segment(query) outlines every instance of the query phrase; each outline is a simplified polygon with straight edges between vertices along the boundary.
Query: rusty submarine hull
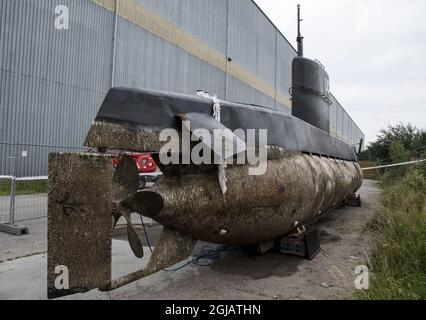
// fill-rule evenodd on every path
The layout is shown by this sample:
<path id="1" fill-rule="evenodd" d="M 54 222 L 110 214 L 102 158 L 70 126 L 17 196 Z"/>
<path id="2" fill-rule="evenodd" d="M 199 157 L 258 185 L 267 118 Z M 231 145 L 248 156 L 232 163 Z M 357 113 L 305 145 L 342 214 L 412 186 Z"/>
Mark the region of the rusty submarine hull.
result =
<path id="1" fill-rule="evenodd" d="M 189 235 L 196 239 L 222 244 L 239 245 L 248 245 L 261 243 L 272 239 L 276 239 L 288 233 L 297 224 L 305 224 L 320 217 L 359 189 L 362 182 L 361 170 L 357 163 L 338 160 L 312 155 L 302 154 L 298 155 L 287 155 L 281 159 L 268 160 L 267 172 L 260 176 L 249 176 L 247 166 L 233 166 L 226 170 L 228 192 L 223 195 L 217 181 L 217 175 L 213 173 L 202 173 L 179 176 L 167 176 L 163 178 L 147 192 L 142 192 L 140 197 L 141 211 L 144 215 L 153 219 L 163 225 Z"/>
<path id="2" fill-rule="evenodd" d="M 193 96 L 148 90 L 125 88 L 116 88 L 110 90 L 86 139 L 86 145 L 93 148 L 126 150 L 151 153 L 164 175 L 149 191 L 139 191 L 133 200 L 133 204 L 128 204 L 129 209 L 151 218 L 163 225 L 201 240 L 222 244 L 245 245 L 260 243 L 283 236 L 298 224 L 305 224 L 320 217 L 355 193 L 362 184 L 362 171 L 357 163 L 356 148 L 332 136 L 325 130 L 300 119 L 304 115 L 297 117 L 263 107 L 220 101 L 221 118 L 219 123 L 212 115 L 213 102 L 209 97 Z M 219 166 L 214 164 L 163 165 L 158 154 L 166 142 L 160 142 L 160 133 L 169 127 L 181 132 L 183 120 L 189 120 L 194 128 L 213 129 L 223 127 L 233 131 L 239 129 L 267 129 L 267 168 L 263 175 L 249 175 L 250 165 L 231 163 L 226 169 L 226 193 L 222 191 L 218 178 Z M 325 109 L 317 115 L 326 119 L 313 122 L 328 125 L 328 103 L 321 95 L 314 95 L 312 100 L 318 110 Z M 305 60 L 325 79 L 326 74 L 319 65 Z M 300 107 L 306 109 L 306 103 Z M 297 110 L 297 103 L 292 106 Z"/>
<path id="3" fill-rule="evenodd" d="M 161 91 L 121 87 L 110 89 L 88 133 L 84 144 L 96 153 L 68 154 L 50 154 L 49 159 L 48 233 L 48 297 L 52 298 L 96 288 L 111 290 L 171 266 L 189 257 L 197 240 L 228 245 L 249 246 L 275 242 L 295 232 L 302 233 L 306 230 L 304 226 L 314 222 L 355 194 L 362 184 L 363 176 L 357 161 L 357 153 L 362 148 L 347 143 L 330 134 L 329 108 L 331 104 L 328 74 L 322 65 L 299 54 L 292 62 L 293 81 L 291 89 L 292 107 L 291 115 L 283 110 L 219 100 L 208 94 L 187 95 Z M 145 249 L 131 218 L 134 213 L 151 218 L 163 226 L 163 231 L 145 267 L 141 270 L 113 281 L 111 277 L 111 247 L 112 231 L 121 217 L 125 220 L 131 249 L 138 258 L 143 258 Z M 186 154 L 178 147 L 183 143 L 186 132 L 195 137 L 188 146 L 190 151 L 196 147 L 195 142 L 202 144 L 222 161 L 198 164 L 191 159 L 189 163 L 163 163 L 164 148 L 169 142 L 160 137 L 165 130 L 174 130 L 180 136 L 166 155 L 184 159 Z M 150 153 L 164 175 L 151 189 L 138 190 L 138 169 L 128 152 Z M 201 128 L 212 135 L 215 130 L 227 131 L 223 138 L 236 148 L 228 157 L 217 151 L 213 144 L 196 134 Z M 266 155 L 266 168 L 262 174 L 250 175 L 253 164 L 237 162 L 238 156 L 252 152 L 260 154 L 263 149 Z M 237 130 L 244 132 L 251 130 L 268 132 L 263 146 L 259 135 L 251 146 L 236 134 Z M 58 266 L 66 266 L 70 273 L 69 288 L 57 287 Z M 110 152 L 123 152 L 118 167 L 112 169 Z"/>
<path id="4" fill-rule="evenodd" d="M 355 194 L 362 184 L 363 176 L 357 160 L 356 148 L 332 136 L 328 132 L 297 117 L 275 110 L 249 105 L 220 101 L 220 121 L 213 116 L 214 104 L 210 98 L 131 88 L 115 88 L 110 90 L 86 138 L 85 145 L 99 152 L 95 154 L 51 154 L 49 160 L 49 239 L 48 268 L 49 298 L 96 288 L 112 290 L 173 265 L 189 257 L 197 240 L 227 245 L 252 246 L 273 243 L 297 230 L 303 233 L 305 226 L 314 222 Z M 172 128 L 183 137 L 184 120 L 193 124 L 193 130 L 203 128 L 210 132 L 214 129 L 225 128 L 232 132 L 238 129 L 267 129 L 266 150 L 267 162 L 265 173 L 258 175 L 249 175 L 252 164 L 239 164 L 235 161 L 222 168 L 220 164 L 162 164 L 161 151 L 165 144 L 160 138 L 161 131 Z M 137 257 L 143 258 L 145 249 L 130 216 L 135 213 L 148 217 L 163 225 L 163 231 L 145 268 L 115 281 L 111 281 L 111 215 L 115 225 L 120 217 L 125 218 L 130 246 Z M 118 167 L 113 170 L 108 150 L 150 153 L 164 174 L 151 189 L 138 190 L 138 169 L 134 161 L 124 153 Z M 71 266 L 74 271 L 72 291 L 57 290 L 54 286 L 57 265 Z M 224 173 L 226 188 L 221 183 L 220 172 Z M 238 137 L 231 135 L 233 144 Z M 248 147 L 241 153 L 249 153 Z"/>
<path id="5" fill-rule="evenodd" d="M 129 88 L 114 88 L 109 91 L 86 138 L 85 146 L 98 150 L 98 154 L 52 154 L 49 159 L 48 287 L 51 298 L 94 288 L 111 290 L 173 265 L 189 257 L 197 239 L 222 244 L 248 246 L 275 241 L 315 221 L 353 195 L 362 184 L 362 172 L 357 162 L 357 149 L 329 134 L 327 91 L 325 89 L 326 73 L 319 65 L 300 57 L 293 67 L 297 69 L 299 62 L 306 68 L 311 67 L 322 81 L 302 85 L 293 84 L 293 115 L 257 106 L 220 101 L 220 120 L 213 115 L 215 102 L 210 97 L 185 95 L 158 91 Z M 239 129 L 267 130 L 267 166 L 263 175 L 249 175 L 250 164 L 231 163 L 224 168 L 216 164 L 162 164 L 160 160 L 161 151 L 165 144 L 160 138 L 162 130 L 173 129 L 183 137 L 184 121 L 191 123 L 194 131 L 201 128 L 211 131 L 220 128 L 228 129 L 232 132 Z M 131 220 L 133 212 L 153 219 L 165 227 L 145 269 L 111 282 L 111 214 L 115 224 L 121 216 L 127 221 L 129 243 L 136 257 L 144 257 L 144 248 Z M 113 170 L 108 150 L 132 152 L 151 153 L 164 175 L 150 190 L 138 190 L 138 170 L 133 160 L 125 155 L 117 168 Z M 56 265 L 70 266 L 75 270 L 71 290 L 59 290 L 54 286 Z M 225 177 L 226 193 L 219 179 L 221 169 Z M 305 86 L 314 86 L 315 90 L 307 90 Z M 238 137 L 230 135 L 233 144 Z M 312 118 L 313 107 L 316 115 Z"/>

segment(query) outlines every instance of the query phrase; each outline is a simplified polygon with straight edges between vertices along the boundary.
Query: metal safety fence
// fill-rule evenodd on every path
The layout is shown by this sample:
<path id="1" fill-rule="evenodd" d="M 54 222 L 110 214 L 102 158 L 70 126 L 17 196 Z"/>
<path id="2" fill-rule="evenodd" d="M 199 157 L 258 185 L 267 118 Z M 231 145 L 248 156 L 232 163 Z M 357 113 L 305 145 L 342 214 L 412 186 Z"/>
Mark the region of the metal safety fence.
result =
<path id="1" fill-rule="evenodd" d="M 48 170 L 48 157 L 50 153 L 57 152 L 83 152 L 89 150 L 85 148 L 76 148 L 70 147 L 45 145 L 12 143 L 0 142 L 0 224 L 8 230 L 15 225 L 29 220 L 33 220 L 47 217 Z M 25 230 L 16 230 L 16 233 L 25 232 Z"/>
<path id="2" fill-rule="evenodd" d="M 86 148 L 44 145 L 34 144 L 24 144 L 0 142 L 0 231 L 16 234 L 25 234 L 27 230 L 19 229 L 19 225 L 22 225 L 29 221 L 47 218 L 48 180 L 48 157 L 50 153 L 63 152 L 92 152 L 93 150 Z M 145 217 L 145 222 L 149 225 L 153 225 L 154 221 Z M 135 215 L 136 223 L 141 221 Z M 117 224 L 126 223 L 124 219 Z M 150 183 L 145 187 L 150 187 Z"/>

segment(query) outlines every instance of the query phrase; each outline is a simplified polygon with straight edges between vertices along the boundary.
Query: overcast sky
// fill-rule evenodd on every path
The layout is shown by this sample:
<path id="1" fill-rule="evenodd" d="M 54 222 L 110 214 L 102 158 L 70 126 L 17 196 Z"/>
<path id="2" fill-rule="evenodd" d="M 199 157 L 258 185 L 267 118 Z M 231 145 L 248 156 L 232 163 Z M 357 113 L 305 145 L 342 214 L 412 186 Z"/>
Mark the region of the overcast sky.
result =
<path id="1" fill-rule="evenodd" d="M 366 134 L 367 143 L 372 142 L 380 129 L 388 123 L 393 124 L 400 122 L 409 123 L 426 130 L 426 0 L 298 0 L 255 0 L 291 43 L 296 47 L 297 2 L 302 5 L 302 31 L 305 38 L 305 56 L 318 59 L 324 64 L 330 75 L 332 92 Z"/>

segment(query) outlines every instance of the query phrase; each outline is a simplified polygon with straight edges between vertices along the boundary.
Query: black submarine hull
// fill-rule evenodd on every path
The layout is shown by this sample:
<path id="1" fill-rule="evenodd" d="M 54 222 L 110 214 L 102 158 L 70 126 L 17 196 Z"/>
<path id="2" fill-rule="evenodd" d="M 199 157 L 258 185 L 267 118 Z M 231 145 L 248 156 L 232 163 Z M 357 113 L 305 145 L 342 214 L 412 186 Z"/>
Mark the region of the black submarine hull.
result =
<path id="1" fill-rule="evenodd" d="M 170 129 L 180 130 L 180 121 L 176 116 L 180 114 L 195 113 L 212 114 L 212 99 L 160 91 L 125 88 L 113 88 L 108 93 L 86 138 L 85 145 L 90 147 L 154 153 L 160 151 L 162 145 L 158 138 L 159 133 L 165 129 Z M 348 161 L 357 161 L 356 148 L 332 136 L 327 132 L 312 125 L 296 117 L 288 115 L 278 111 L 257 106 L 221 101 L 221 124 L 233 131 L 237 129 L 268 129 L 268 146 L 277 147 L 291 153 L 305 153 L 325 156 Z"/>

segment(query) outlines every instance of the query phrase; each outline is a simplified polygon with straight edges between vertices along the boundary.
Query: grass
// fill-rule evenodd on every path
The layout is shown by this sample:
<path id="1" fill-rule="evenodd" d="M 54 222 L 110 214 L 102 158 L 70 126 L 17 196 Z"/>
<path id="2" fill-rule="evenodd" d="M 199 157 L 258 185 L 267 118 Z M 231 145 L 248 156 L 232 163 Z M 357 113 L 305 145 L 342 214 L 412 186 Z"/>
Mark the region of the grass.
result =
<path id="1" fill-rule="evenodd" d="M 48 184 L 47 180 L 41 180 L 39 181 L 18 181 L 16 187 L 16 195 L 27 195 L 43 193 L 48 193 Z M 10 180 L 0 180 L 0 196 L 10 195 L 11 185 Z"/>
<path id="2" fill-rule="evenodd" d="M 399 172 L 391 172 L 387 174 L 392 177 L 385 177 L 381 184 L 383 191 L 380 208 L 375 218 L 368 227 L 375 235 L 376 248 L 371 260 L 370 270 L 371 272 L 370 289 L 365 291 L 356 293 L 356 298 L 371 300 L 426 300 L 426 179 L 416 170 Z"/>

